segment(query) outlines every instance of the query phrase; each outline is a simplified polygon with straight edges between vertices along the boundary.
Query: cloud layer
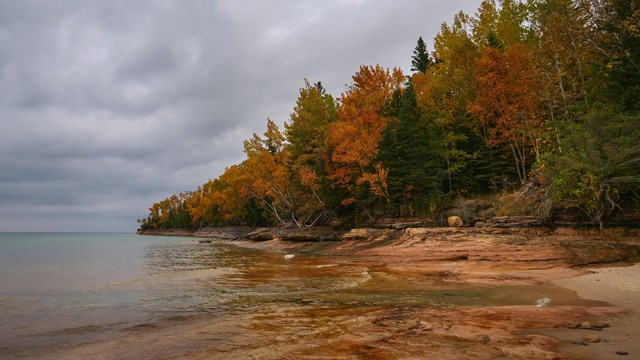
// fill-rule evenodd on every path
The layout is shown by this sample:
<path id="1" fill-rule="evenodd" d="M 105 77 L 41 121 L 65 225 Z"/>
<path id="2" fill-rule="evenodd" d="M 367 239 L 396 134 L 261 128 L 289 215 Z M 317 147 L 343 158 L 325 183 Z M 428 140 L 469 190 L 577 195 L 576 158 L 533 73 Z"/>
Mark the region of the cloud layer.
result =
<path id="1" fill-rule="evenodd" d="M 418 36 L 430 42 L 442 22 L 449 21 L 458 10 L 473 13 L 480 1 L 395 0 L 334 0 L 312 1 L 276 0 L 98 1 L 57 0 L 53 1 L 17 0 L 0 2 L 0 231 L 133 231 L 151 203 L 178 192 L 191 189 L 220 174 L 228 166 L 242 160 L 242 140 L 262 131 L 267 117 L 281 124 L 288 119 L 303 80 L 321 81 L 332 95 L 339 96 L 361 63 L 409 69 L 410 58 Z"/>

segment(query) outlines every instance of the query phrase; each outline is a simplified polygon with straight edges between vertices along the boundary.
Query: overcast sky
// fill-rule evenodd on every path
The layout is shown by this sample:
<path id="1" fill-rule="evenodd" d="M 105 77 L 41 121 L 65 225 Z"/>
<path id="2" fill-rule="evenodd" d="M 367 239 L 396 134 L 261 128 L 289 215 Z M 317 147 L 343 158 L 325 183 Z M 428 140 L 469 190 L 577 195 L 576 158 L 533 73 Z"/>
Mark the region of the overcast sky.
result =
<path id="1" fill-rule="evenodd" d="M 337 98 L 360 65 L 380 64 L 385 67 L 399 66 L 408 74 L 412 52 L 418 37 L 422 35 L 432 51 L 432 41 L 442 22 L 450 22 L 458 10 L 473 14 L 481 0 L 102 0 L 0 0 L 0 231 L 135 231 L 137 218 L 146 217 L 150 204 L 180 191 L 191 190 L 222 173 L 226 167 L 243 160 L 242 141 L 255 133 L 262 133 L 268 116 L 281 125 L 288 120 L 304 78 L 321 83 Z"/>

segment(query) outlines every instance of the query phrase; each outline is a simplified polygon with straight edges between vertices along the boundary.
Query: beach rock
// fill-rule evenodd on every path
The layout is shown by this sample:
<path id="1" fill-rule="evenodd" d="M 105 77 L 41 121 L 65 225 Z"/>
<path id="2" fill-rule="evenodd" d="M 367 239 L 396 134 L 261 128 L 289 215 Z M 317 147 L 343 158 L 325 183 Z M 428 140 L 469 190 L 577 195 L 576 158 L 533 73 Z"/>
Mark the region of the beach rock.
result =
<path id="1" fill-rule="evenodd" d="M 546 306 L 550 304 L 551 303 L 551 299 L 546 296 L 545 296 L 542 298 L 537 300 L 536 303 L 536 307 L 541 308 Z"/>
<path id="2" fill-rule="evenodd" d="M 599 336 L 595 334 L 590 334 L 583 337 L 583 340 L 589 343 L 599 343 L 601 340 L 600 336 Z"/>
<path id="3" fill-rule="evenodd" d="M 449 227 L 459 227 L 463 226 L 463 222 L 461 218 L 457 216 L 450 216 L 447 220 Z"/>
<path id="4" fill-rule="evenodd" d="M 352 229 L 348 232 L 343 235 L 342 234 L 342 239 L 345 240 L 357 240 L 366 239 L 369 237 L 370 233 L 369 229 L 363 228 L 355 228 L 353 229 Z"/>
<path id="5" fill-rule="evenodd" d="M 580 325 L 577 321 L 571 320 L 572 321 L 568 321 L 565 326 L 570 329 L 576 329 L 581 326 Z"/>
<path id="6" fill-rule="evenodd" d="M 591 328 L 592 326 L 592 324 L 588 321 L 584 321 L 580 323 L 580 327 L 585 328 Z"/>

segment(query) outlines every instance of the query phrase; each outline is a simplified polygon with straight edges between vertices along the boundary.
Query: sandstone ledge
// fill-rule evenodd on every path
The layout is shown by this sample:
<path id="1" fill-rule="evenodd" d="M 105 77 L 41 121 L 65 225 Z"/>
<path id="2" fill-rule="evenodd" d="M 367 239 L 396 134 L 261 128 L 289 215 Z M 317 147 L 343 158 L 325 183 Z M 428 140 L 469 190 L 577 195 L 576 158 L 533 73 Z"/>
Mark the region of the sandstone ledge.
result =
<path id="1" fill-rule="evenodd" d="M 321 227 L 303 228 L 256 228 L 241 227 L 209 228 L 197 230 L 177 230 L 145 231 L 146 235 L 192 236 L 235 242 L 242 246 L 259 247 L 278 250 L 354 257 L 391 263 L 426 262 L 464 262 L 470 264 L 495 264 L 491 266 L 518 268 L 548 268 L 555 267 L 570 268 L 598 264 L 607 264 L 638 261 L 640 257 L 640 236 L 636 235 L 635 229 L 610 229 L 605 235 L 595 232 L 574 229 L 569 230 L 542 228 L 512 228 L 484 227 L 383 229 L 365 228 L 342 230 Z"/>

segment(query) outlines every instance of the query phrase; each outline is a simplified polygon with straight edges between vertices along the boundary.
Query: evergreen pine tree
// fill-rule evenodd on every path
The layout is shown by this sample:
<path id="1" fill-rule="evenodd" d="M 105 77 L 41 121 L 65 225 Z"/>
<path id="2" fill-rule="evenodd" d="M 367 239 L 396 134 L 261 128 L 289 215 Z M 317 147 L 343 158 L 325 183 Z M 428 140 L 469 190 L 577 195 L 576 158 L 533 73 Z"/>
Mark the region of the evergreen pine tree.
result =
<path id="1" fill-rule="evenodd" d="M 431 64 L 431 60 L 427 50 L 426 44 L 422 38 L 423 37 L 419 37 L 416 47 L 413 53 L 412 60 L 412 64 L 411 71 L 417 72 L 421 72 L 425 73 Z"/>
<path id="2" fill-rule="evenodd" d="M 438 197 L 441 193 L 441 172 L 440 159 L 437 153 L 436 141 L 433 137 L 436 132 L 423 121 L 421 111 L 417 105 L 416 96 L 412 84 L 410 83 L 400 96 L 394 96 L 395 103 L 392 109 L 397 111 L 397 122 L 390 125 L 384 135 L 384 139 L 381 143 L 380 157 L 388 171 L 388 184 L 393 214 L 401 216 L 414 216 L 427 213 L 437 201 Z"/>

